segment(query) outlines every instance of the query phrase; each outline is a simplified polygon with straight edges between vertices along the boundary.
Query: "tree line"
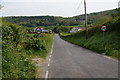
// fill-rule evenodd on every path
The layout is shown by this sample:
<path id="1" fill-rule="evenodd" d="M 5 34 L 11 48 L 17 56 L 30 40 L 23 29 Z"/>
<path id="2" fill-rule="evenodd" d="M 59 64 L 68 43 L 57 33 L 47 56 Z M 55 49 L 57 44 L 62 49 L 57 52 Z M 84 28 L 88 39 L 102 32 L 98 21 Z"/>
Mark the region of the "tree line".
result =
<path id="1" fill-rule="evenodd" d="M 72 17 L 65 18 L 63 17 L 47 16 L 18 16 L 6 17 L 2 18 L 12 23 L 14 23 L 20 25 L 29 27 L 44 26 L 70 26 L 83 25 L 84 27 L 84 23 L 85 19 L 84 14 L 82 15 L 80 15 Z M 104 23 L 105 21 L 109 21 L 111 17 L 112 14 L 116 13 L 116 10 L 114 9 L 112 10 L 104 11 L 95 13 L 87 14 L 88 18 L 88 25 L 95 25 Z"/>

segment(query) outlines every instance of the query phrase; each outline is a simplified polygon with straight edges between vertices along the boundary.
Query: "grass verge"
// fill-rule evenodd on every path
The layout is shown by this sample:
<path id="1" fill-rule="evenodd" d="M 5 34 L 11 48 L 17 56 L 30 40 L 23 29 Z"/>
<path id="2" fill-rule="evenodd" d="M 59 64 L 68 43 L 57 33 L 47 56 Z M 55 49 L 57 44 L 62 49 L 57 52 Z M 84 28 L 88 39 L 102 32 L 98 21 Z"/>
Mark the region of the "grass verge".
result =
<path id="1" fill-rule="evenodd" d="M 89 35 L 89 37 L 86 41 L 85 35 L 85 31 L 81 31 L 79 32 L 65 35 L 63 34 L 62 33 L 61 38 L 67 41 L 82 47 L 92 50 L 101 54 L 106 54 L 104 55 L 110 56 L 119 60 L 120 60 L 120 36 L 119 31 L 120 33 L 120 19 L 115 19 L 117 20 L 113 20 L 105 24 L 108 26 L 108 30 L 105 33 L 105 38 L 103 39 L 102 31 L 101 31 L 99 26 L 94 27 L 89 29 L 88 31 Z"/>

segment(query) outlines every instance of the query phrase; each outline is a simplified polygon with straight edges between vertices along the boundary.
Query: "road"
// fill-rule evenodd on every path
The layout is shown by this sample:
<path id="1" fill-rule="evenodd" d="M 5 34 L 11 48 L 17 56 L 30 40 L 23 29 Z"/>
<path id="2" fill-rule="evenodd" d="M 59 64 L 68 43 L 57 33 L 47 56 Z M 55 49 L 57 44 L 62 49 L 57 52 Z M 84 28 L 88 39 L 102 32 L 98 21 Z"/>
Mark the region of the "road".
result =
<path id="1" fill-rule="evenodd" d="M 69 43 L 63 40 L 56 34 L 55 33 L 54 40 L 53 50 L 50 56 L 50 58 L 48 62 L 48 69 L 46 69 L 47 72 L 46 77 L 51 78 L 118 78 L 118 62 L 115 60 L 111 58 L 107 57 L 103 55 L 98 54 L 89 50 L 83 48 Z"/>

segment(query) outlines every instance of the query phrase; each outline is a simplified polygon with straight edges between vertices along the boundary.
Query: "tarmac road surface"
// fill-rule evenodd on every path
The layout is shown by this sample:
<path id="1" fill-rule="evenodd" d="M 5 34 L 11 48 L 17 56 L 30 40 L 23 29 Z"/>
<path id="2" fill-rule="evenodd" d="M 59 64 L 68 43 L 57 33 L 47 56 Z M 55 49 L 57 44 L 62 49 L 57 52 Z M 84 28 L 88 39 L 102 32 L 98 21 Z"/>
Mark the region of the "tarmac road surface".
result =
<path id="1" fill-rule="evenodd" d="M 69 43 L 63 40 L 56 34 L 55 33 L 54 40 L 53 50 L 50 56 L 49 62 L 48 63 L 48 67 L 47 74 L 48 78 L 118 78 L 118 61 L 106 56 L 98 54 L 92 51 L 86 49 Z"/>

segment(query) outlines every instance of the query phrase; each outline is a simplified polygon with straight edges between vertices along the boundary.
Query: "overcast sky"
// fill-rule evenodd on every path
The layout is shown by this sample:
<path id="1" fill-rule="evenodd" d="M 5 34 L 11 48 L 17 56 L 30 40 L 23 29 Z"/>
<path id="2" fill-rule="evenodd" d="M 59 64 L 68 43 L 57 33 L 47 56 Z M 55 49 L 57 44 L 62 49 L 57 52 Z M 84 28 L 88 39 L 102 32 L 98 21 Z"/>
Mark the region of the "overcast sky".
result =
<path id="1" fill-rule="evenodd" d="M 0 1 L 7 2 L 69 2 L 82 1 L 80 0 L 2 0 Z M 120 0 L 85 0 L 88 2 L 118 2 Z"/>
<path id="2" fill-rule="evenodd" d="M 82 3 L 81 2 L 81 0 L 5 0 L 1 0 L 2 4 L 5 7 L 2 10 L 2 15 L 5 16 L 36 16 L 49 15 L 56 16 L 71 17 L 76 15 L 83 14 L 84 12 L 83 1 L 85 0 L 82 0 Z M 114 9 L 118 7 L 118 1 L 120 0 L 86 0 L 87 2 L 87 13 L 97 12 L 101 11 Z M 80 3 L 82 4 L 79 6 L 81 7 L 78 7 Z"/>

